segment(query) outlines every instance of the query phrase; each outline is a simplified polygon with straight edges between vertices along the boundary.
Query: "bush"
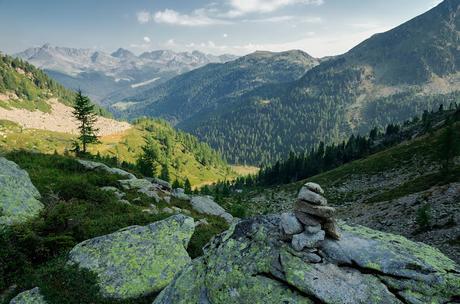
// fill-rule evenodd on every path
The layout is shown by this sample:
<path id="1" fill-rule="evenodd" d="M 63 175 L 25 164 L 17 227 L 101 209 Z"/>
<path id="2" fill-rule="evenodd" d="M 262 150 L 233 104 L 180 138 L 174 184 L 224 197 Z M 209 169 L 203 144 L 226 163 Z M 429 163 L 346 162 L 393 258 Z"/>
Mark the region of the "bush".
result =
<path id="1" fill-rule="evenodd" d="M 426 203 L 417 210 L 416 215 L 416 222 L 420 231 L 426 231 L 430 229 L 431 225 L 431 206 L 427 203 Z"/>

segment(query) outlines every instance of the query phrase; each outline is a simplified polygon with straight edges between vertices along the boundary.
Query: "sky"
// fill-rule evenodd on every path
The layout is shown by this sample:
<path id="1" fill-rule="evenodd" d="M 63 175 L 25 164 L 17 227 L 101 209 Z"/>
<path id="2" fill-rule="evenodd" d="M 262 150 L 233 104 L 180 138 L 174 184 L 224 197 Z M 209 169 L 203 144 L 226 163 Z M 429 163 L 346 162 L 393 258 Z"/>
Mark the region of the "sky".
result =
<path id="1" fill-rule="evenodd" d="M 137 54 L 158 49 L 171 49 L 177 51 L 199 50 L 207 53 L 244 55 L 258 50 L 279 51 L 294 49 L 300 49 L 316 57 L 336 55 L 343 53 L 374 34 L 386 31 L 401 24 L 439 4 L 440 0 L 238 0 L 38 0 L 0 0 L 0 51 L 10 54 L 48 43 L 52 45 L 80 48 L 91 48 L 111 52 L 121 47 L 128 49 Z"/>

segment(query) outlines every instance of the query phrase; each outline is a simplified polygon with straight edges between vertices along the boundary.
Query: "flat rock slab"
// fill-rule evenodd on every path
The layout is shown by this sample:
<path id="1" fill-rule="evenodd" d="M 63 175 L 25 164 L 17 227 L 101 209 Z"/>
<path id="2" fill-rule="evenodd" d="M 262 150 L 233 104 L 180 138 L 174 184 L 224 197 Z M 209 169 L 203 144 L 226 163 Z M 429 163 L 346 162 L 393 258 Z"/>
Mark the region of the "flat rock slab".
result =
<path id="1" fill-rule="evenodd" d="M 324 194 L 324 191 L 319 184 L 311 182 L 307 182 L 304 186 L 305 187 L 309 190 L 321 195 Z"/>
<path id="2" fill-rule="evenodd" d="M 124 170 L 117 168 L 112 168 L 102 163 L 93 161 L 77 159 L 79 160 L 77 160 L 85 169 L 90 170 L 99 170 L 104 171 L 110 174 L 115 174 L 123 177 L 129 179 L 136 179 L 136 177 L 132 174 Z"/>
<path id="3" fill-rule="evenodd" d="M 302 201 L 296 201 L 294 204 L 294 210 L 297 211 L 303 212 L 322 218 L 331 218 L 335 215 L 336 211 L 336 209 L 332 207 L 326 206 L 320 206 L 312 205 L 306 202 Z"/>
<path id="4" fill-rule="evenodd" d="M 190 203 L 193 209 L 194 210 L 199 213 L 204 214 L 218 216 L 224 218 L 230 224 L 233 220 L 233 216 L 227 212 L 225 209 L 215 202 L 210 197 L 204 196 L 193 196 L 190 201 Z"/>
<path id="5" fill-rule="evenodd" d="M 327 204 L 327 200 L 322 196 L 310 190 L 306 187 L 302 187 L 298 195 L 298 200 L 304 201 L 314 205 L 326 206 Z"/>
<path id="6" fill-rule="evenodd" d="M 357 304 L 394 304 L 446 303 L 460 297 L 460 273 L 457 265 L 438 251 L 426 245 L 415 243 L 401 237 L 374 231 L 363 227 L 339 226 L 344 236 L 340 241 L 324 240 L 319 250 L 322 258 L 311 259 L 312 252 L 296 252 L 285 241 L 279 227 L 281 219 L 276 214 L 244 220 L 232 225 L 229 230 L 213 239 L 204 249 L 204 255 L 185 267 L 163 291 L 155 299 L 154 304 L 184 304 L 188 303 L 213 304 L 292 303 Z M 396 272 L 392 265 L 401 267 L 403 272 Z M 395 259 L 394 265 L 389 259 Z M 328 241 L 327 247 L 322 245 Z"/>
<path id="7" fill-rule="evenodd" d="M 32 183 L 28 174 L 26 171 L 21 169 L 17 164 L 2 157 L 0 157 L 0 226 L 24 222 L 31 218 L 38 216 L 44 206 L 39 200 L 41 195 Z"/>
<path id="8" fill-rule="evenodd" d="M 26 291 L 25 291 L 19 294 L 14 298 L 10 301 L 10 304 L 47 304 L 44 299 L 40 292 L 40 289 L 37 287 L 30 290 Z"/>
<path id="9" fill-rule="evenodd" d="M 145 226 L 134 226 L 126 228 L 111 234 L 84 241 L 73 248 L 69 255 L 69 263 L 78 265 L 95 273 L 102 293 L 105 297 L 119 299 L 134 298 L 160 291 L 172 280 L 175 274 L 191 261 L 186 249 L 195 227 L 193 218 L 182 215 L 176 215 L 164 220 Z"/>

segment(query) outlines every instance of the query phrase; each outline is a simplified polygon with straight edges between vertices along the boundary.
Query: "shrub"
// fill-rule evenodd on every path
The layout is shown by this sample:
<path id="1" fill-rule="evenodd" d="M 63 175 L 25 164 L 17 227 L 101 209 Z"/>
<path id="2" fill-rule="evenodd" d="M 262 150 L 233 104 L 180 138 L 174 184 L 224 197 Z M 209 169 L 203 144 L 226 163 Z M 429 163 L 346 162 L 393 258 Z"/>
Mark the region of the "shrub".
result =
<path id="1" fill-rule="evenodd" d="M 426 231 L 430 229 L 431 225 L 431 206 L 427 203 L 417 209 L 416 216 L 416 222 L 420 231 Z"/>

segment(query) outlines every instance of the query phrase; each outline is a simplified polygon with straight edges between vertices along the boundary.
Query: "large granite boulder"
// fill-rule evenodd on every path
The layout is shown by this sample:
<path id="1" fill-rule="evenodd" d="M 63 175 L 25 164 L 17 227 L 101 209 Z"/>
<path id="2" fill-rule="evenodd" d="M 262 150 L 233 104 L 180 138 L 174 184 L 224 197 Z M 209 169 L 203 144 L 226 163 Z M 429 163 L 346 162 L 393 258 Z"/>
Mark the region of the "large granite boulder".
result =
<path id="1" fill-rule="evenodd" d="M 298 252 L 293 249 L 280 230 L 280 216 L 265 216 L 237 222 L 226 232 L 213 239 L 204 249 L 204 256 L 195 260 L 180 272 L 169 286 L 164 289 L 155 300 L 154 304 L 165 304 L 198 303 L 202 304 L 239 303 L 334 303 L 349 304 L 410 303 L 410 304 L 455 302 L 460 296 L 460 274 L 457 265 L 439 251 L 425 244 L 412 242 L 402 237 L 375 231 L 362 227 L 350 227 L 342 224 L 338 226 L 342 234 L 341 240 L 326 239 L 319 244 L 318 254 L 321 259 L 313 260 L 309 249 Z"/>
<path id="2" fill-rule="evenodd" d="M 111 234 L 84 241 L 73 248 L 69 255 L 69 263 L 78 265 L 95 273 L 103 296 L 110 298 L 121 299 L 134 298 L 158 292 L 168 285 L 176 273 L 191 261 L 186 249 L 195 227 L 193 218 L 182 215 L 176 215 L 167 219 L 145 226 L 134 226 L 126 228 Z"/>
<path id="3" fill-rule="evenodd" d="M 26 291 L 25 291 L 19 294 L 14 298 L 10 301 L 10 304 L 46 304 L 46 303 L 43 297 L 40 292 L 40 289 L 37 287 L 30 290 Z"/>
<path id="4" fill-rule="evenodd" d="M 115 174 L 123 177 L 129 179 L 135 179 L 136 177 L 132 174 L 124 170 L 117 168 L 112 168 L 102 163 L 93 161 L 77 159 L 79 160 L 77 160 L 85 169 L 90 170 L 97 170 L 104 171 L 110 174 Z"/>
<path id="5" fill-rule="evenodd" d="M 0 157 L 0 226 L 23 222 L 38 215 L 45 206 L 39 201 L 40 197 L 40 194 L 31 181 L 27 172 L 23 170 L 15 163 L 4 158 Z"/>
<path id="6" fill-rule="evenodd" d="M 226 211 L 225 209 L 215 202 L 211 197 L 207 196 L 193 196 L 190 201 L 190 203 L 193 209 L 194 210 L 199 213 L 208 215 L 212 215 L 221 217 L 226 220 L 230 224 L 233 220 L 233 216 Z"/>

